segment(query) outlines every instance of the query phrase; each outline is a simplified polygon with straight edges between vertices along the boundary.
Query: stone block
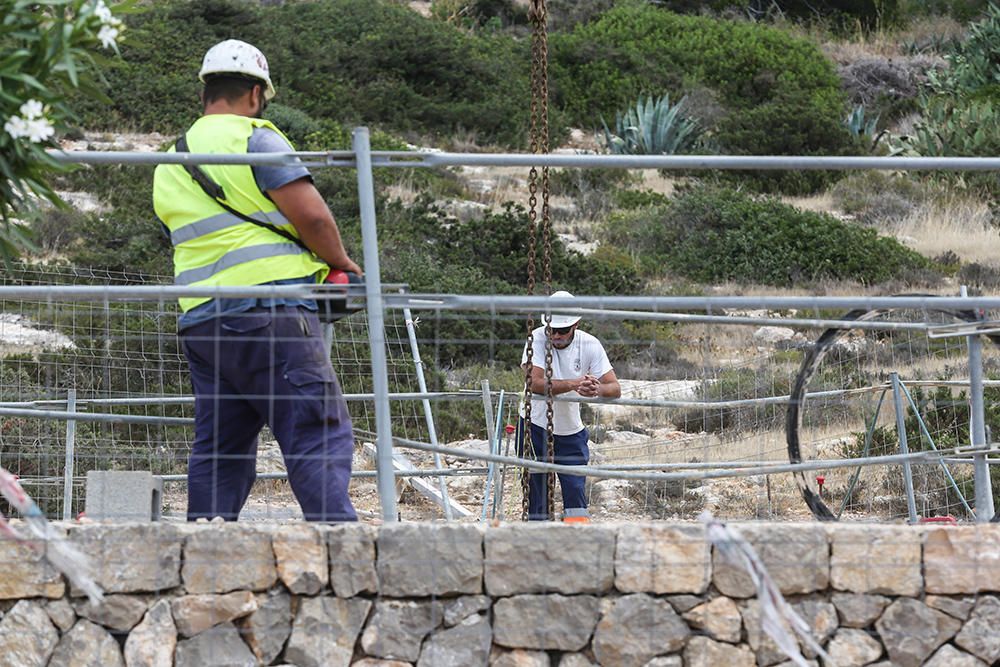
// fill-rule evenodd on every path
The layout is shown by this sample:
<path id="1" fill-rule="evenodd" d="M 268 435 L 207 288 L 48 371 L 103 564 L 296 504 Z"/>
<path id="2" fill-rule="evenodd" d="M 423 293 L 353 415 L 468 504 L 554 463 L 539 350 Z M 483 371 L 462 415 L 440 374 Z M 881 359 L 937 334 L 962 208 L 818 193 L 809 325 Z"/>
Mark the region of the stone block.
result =
<path id="1" fill-rule="evenodd" d="M 350 663 L 359 633 L 372 605 L 371 601 L 360 599 L 350 599 L 323 596 L 301 599 L 283 659 L 300 667 L 347 667 Z"/>
<path id="2" fill-rule="evenodd" d="M 683 617 L 691 627 L 704 631 L 711 638 L 720 641 L 731 643 L 738 643 L 741 637 L 742 625 L 742 618 L 738 606 L 728 597 L 717 597 L 710 601 L 695 607 L 684 613 Z"/>
<path id="3" fill-rule="evenodd" d="M 292 621 L 291 596 L 279 587 L 264 593 L 256 594 L 257 610 L 237 622 L 241 635 L 261 664 L 270 665 L 281 652 L 291 632 Z"/>
<path id="4" fill-rule="evenodd" d="M 176 587 L 180 582 L 180 572 L 182 539 L 179 531 L 172 524 L 152 524 L 110 525 L 84 525 L 70 529 L 70 539 L 90 560 L 96 583 L 107 593 L 157 592 Z M 72 586 L 72 595 L 82 595 L 81 591 Z"/>
<path id="5" fill-rule="evenodd" d="M 150 602 L 149 597 L 142 595 L 133 595 L 116 594 L 105 595 L 102 603 L 95 605 L 85 598 L 74 599 L 72 603 L 76 614 L 93 622 L 117 632 L 126 633 L 138 624 L 146 613 Z"/>
<path id="6" fill-rule="evenodd" d="M 46 667 L 59 639 L 59 633 L 40 604 L 30 600 L 20 600 L 0 621 L 0 656 L 5 664 L 20 667 Z"/>
<path id="7" fill-rule="evenodd" d="M 320 528 L 321 534 L 325 534 L 329 558 L 329 581 L 335 595 L 339 597 L 352 597 L 360 593 L 378 593 L 378 578 L 375 566 L 375 531 L 372 527 L 361 524 L 345 524 L 337 526 Z"/>
<path id="8" fill-rule="evenodd" d="M 827 533 L 822 526 L 817 524 L 770 524 L 728 524 L 742 535 L 754 549 L 782 593 L 786 595 L 805 594 L 825 590 L 829 584 L 830 563 Z M 756 589 L 742 564 L 729 563 L 718 549 L 714 549 L 712 560 L 713 583 L 723 595 L 740 598 L 756 596 Z"/>
<path id="9" fill-rule="evenodd" d="M 934 528 L 926 531 L 924 538 L 924 554 L 925 588 L 928 593 L 947 594 L 969 594 L 1000 591 L 1000 524 Z"/>
<path id="10" fill-rule="evenodd" d="M 661 594 L 680 593 L 702 594 L 707 588 L 711 578 L 710 550 L 702 526 L 674 526 L 654 524 L 624 524 L 619 527 L 615 555 L 615 587 L 624 593 L 641 592 Z"/>
<path id="11" fill-rule="evenodd" d="M 136 471 L 88 471 L 87 476 L 85 514 L 90 520 L 101 521 L 107 520 L 114 521 L 139 522 L 160 521 L 161 511 L 163 492 L 163 479 L 148 472 Z"/>
<path id="12" fill-rule="evenodd" d="M 169 599 L 161 599 L 150 607 L 142 621 L 130 632 L 125 642 L 124 651 L 126 664 L 130 667 L 174 667 L 174 654 L 177 642 L 176 628 L 171 615 Z"/>
<path id="13" fill-rule="evenodd" d="M 421 647 L 428 634 L 443 622 L 443 609 L 441 603 L 434 601 L 390 600 L 380 600 L 375 602 L 375 610 L 368 622 L 361 637 L 361 645 L 366 654 L 380 658 L 410 661 L 415 661 L 421 656 Z"/>
<path id="14" fill-rule="evenodd" d="M 3 563 L 3 574 L 0 578 L 0 600 L 40 597 L 54 599 L 61 598 L 65 591 L 65 584 L 61 575 L 44 557 L 45 542 L 29 536 L 27 527 L 19 522 L 12 522 L 17 532 L 27 538 L 23 541 L 0 535 L 0 563 Z"/>
<path id="15" fill-rule="evenodd" d="M 599 614 L 599 599 L 590 595 L 569 596 L 557 595 L 532 595 L 528 594 L 499 599 L 494 603 L 494 641 L 503 647 L 548 650 L 577 651 L 587 645 L 597 623 Z"/>
<path id="16" fill-rule="evenodd" d="M 441 667 L 451 665 L 460 666 L 487 665 L 492 638 L 489 620 L 480 616 L 470 616 L 456 626 L 432 634 L 424 644 L 416 667 Z"/>
<path id="17" fill-rule="evenodd" d="M 206 594 L 186 595 L 171 600 L 171 611 L 178 633 L 185 637 L 195 636 L 212 627 L 247 616 L 259 608 L 255 595 L 249 591 L 236 591 L 219 595 Z"/>
<path id="18" fill-rule="evenodd" d="M 979 599 L 955 640 L 958 646 L 981 659 L 991 665 L 996 664 L 1000 659 L 1000 633 L 997 629 L 1000 625 L 1000 599 L 994 596 L 986 595 Z"/>
<path id="19" fill-rule="evenodd" d="M 922 536 L 919 530 L 910 526 L 855 525 L 834 525 L 827 528 L 831 536 L 831 584 L 834 589 L 858 593 L 873 593 L 914 597 L 919 595 L 923 588 L 923 581 L 921 555 Z"/>
<path id="20" fill-rule="evenodd" d="M 481 593 L 483 586 L 483 534 L 475 525 L 448 524 L 409 523 L 384 526 L 379 533 L 377 543 L 377 568 L 380 595 L 391 597 L 410 597 Z"/>
<path id="21" fill-rule="evenodd" d="M 189 531 L 184 541 L 184 560 L 181 572 L 183 584 L 188 593 L 225 593 L 236 590 L 264 591 L 278 581 L 271 536 L 268 532 L 237 523 L 201 524 Z"/>
<path id="22" fill-rule="evenodd" d="M 876 627 L 889 656 L 891 663 L 900 667 L 919 667 L 940 646 L 953 637 L 962 625 L 961 621 L 929 607 L 918 600 L 902 598 L 893 602 L 884 612 L 877 622 Z"/>
<path id="23" fill-rule="evenodd" d="M 830 598 L 837 611 L 842 625 L 851 628 L 863 628 L 867 627 L 876 621 L 886 606 L 890 603 L 890 599 L 885 596 L 848 593 L 834 593 Z"/>
<path id="24" fill-rule="evenodd" d="M 210 629 L 190 639 L 178 641 L 176 649 L 175 658 L 175 667 L 230 667 L 255 665 L 256 661 L 246 644 L 242 641 L 236 628 L 230 622 Z"/>
<path id="25" fill-rule="evenodd" d="M 47 667 L 126 667 L 119 645 L 108 631 L 89 621 L 81 619 L 59 640 Z"/>
<path id="26" fill-rule="evenodd" d="M 280 527 L 273 535 L 272 539 L 278 576 L 291 593 L 303 595 L 316 595 L 327 586 L 329 579 L 329 567 L 326 541 L 314 527 L 306 524 L 294 524 Z"/>
<path id="27" fill-rule="evenodd" d="M 691 667 L 719 667 L 723 665 L 727 667 L 755 667 L 756 663 L 754 653 L 747 647 L 742 645 L 736 646 L 730 644 L 717 642 L 707 637 L 698 636 L 691 639 L 684 651 L 684 665 Z"/>
<path id="28" fill-rule="evenodd" d="M 832 664 L 838 667 L 861 667 L 875 662 L 883 653 L 883 648 L 879 641 L 864 630 L 841 628 L 830 641 L 826 648 L 827 652 L 832 660 Z"/>
<path id="29" fill-rule="evenodd" d="M 593 652 L 599 664 L 626 667 L 643 667 L 648 661 L 661 654 L 674 652 L 683 648 L 691 633 L 688 627 L 666 601 L 644 594 L 631 594 L 617 599 L 597 624 L 593 639 Z"/>
<path id="30" fill-rule="evenodd" d="M 615 528 L 595 525 L 581 526 L 538 524 L 517 524 L 487 530 L 485 534 L 485 582 L 487 592 L 495 597 L 526 593 L 603 593 L 611 590 L 614 580 Z"/>

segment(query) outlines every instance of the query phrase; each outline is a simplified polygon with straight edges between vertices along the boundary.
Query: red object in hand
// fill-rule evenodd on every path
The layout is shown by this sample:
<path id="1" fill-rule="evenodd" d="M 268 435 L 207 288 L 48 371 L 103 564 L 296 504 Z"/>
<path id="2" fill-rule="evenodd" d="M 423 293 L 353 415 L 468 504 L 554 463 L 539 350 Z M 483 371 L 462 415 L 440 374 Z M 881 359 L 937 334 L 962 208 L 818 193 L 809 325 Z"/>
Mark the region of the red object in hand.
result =
<path id="1" fill-rule="evenodd" d="M 339 269 L 331 269 L 324 282 L 332 284 L 349 284 L 350 281 L 348 273 Z"/>

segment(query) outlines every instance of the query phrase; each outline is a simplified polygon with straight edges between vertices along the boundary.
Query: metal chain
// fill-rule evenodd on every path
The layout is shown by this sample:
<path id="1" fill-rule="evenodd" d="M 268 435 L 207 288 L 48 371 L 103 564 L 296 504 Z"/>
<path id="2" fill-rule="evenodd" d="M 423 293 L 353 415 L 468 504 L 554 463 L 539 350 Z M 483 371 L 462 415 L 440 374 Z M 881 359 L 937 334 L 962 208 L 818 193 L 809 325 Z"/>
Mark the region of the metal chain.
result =
<path id="1" fill-rule="evenodd" d="M 540 26 L 539 53 L 539 71 L 537 77 L 537 84 L 540 109 L 539 113 L 540 133 L 540 152 L 549 153 L 548 80 L 547 12 L 545 0 L 540 0 L 537 21 Z M 548 166 L 543 166 L 542 171 L 542 195 L 541 222 L 543 242 L 543 278 L 547 295 L 552 293 L 552 268 L 551 264 L 552 246 L 552 234 L 549 201 L 550 186 Z M 553 351 L 551 335 L 551 316 L 546 320 L 546 344 L 545 353 L 547 450 L 549 463 L 554 463 L 554 415 L 552 386 L 553 366 Z M 547 514 L 550 520 L 555 519 L 555 473 L 549 472 L 547 476 Z"/>
<path id="2" fill-rule="evenodd" d="M 532 26 L 531 57 L 531 86 L 529 132 L 530 151 L 537 154 L 540 148 L 539 137 L 539 98 L 537 86 L 537 73 L 540 69 L 540 42 L 539 33 L 544 31 L 544 24 L 537 21 L 536 17 L 544 14 L 544 0 L 532 0 L 531 13 Z M 522 434 L 522 451 L 525 459 L 536 459 L 531 433 L 532 417 L 532 378 L 534 342 L 533 337 L 534 322 L 533 315 L 529 313 L 527 322 L 525 387 L 525 407 L 524 426 Z M 529 172 L 529 180 L 527 294 L 533 296 L 536 282 L 535 269 L 536 261 L 538 170 L 533 166 Z M 522 500 L 522 522 L 529 519 L 530 471 L 526 468 L 522 468 L 521 480 Z M 542 4 L 541 13 L 537 8 Z"/>
<path id="3" fill-rule="evenodd" d="M 532 28 L 530 148 L 532 153 L 549 153 L 548 82 L 547 8 L 545 0 L 532 0 L 529 11 Z M 551 293 L 552 281 L 551 257 L 552 253 L 551 224 L 549 200 L 550 185 L 548 166 L 541 169 L 541 231 L 543 247 L 543 279 L 547 293 Z M 554 464 L 553 396 L 552 390 L 553 368 L 553 351 L 551 337 L 551 318 L 544 318 L 545 330 L 545 384 L 547 460 Z M 538 170 L 533 166 L 529 173 L 529 273 L 529 294 L 534 293 L 535 275 L 538 193 Z M 555 514 L 555 474 L 549 473 L 546 477 L 546 512 L 551 520 Z M 532 352 L 529 352 L 529 365 L 526 383 L 530 395 L 530 380 Z M 534 347 L 531 332 L 533 321 L 529 319 L 529 349 Z M 522 496 L 526 499 L 528 495 L 526 491 Z M 526 416 L 531 414 L 526 409 Z"/>

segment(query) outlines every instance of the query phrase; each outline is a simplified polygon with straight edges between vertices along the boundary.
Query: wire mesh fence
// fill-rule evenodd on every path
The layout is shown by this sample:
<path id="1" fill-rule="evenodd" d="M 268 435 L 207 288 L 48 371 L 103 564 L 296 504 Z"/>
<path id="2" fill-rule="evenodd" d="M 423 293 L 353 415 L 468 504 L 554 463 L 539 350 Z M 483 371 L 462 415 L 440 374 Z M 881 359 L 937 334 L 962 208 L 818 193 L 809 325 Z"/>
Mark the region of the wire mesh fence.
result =
<path id="1" fill-rule="evenodd" d="M 793 438 L 792 460 L 819 462 L 802 476 L 837 518 L 892 520 L 922 517 L 949 515 L 968 520 L 974 516 L 973 473 L 968 456 L 911 461 L 906 471 L 900 462 L 822 468 L 822 460 L 864 459 L 901 453 L 903 431 L 907 452 L 952 452 L 971 443 L 968 341 L 948 328 L 968 321 L 968 312 L 910 309 L 852 315 L 860 323 L 827 329 L 772 327 L 781 320 L 798 321 L 803 313 L 785 310 L 729 310 L 702 322 L 650 320 L 644 311 L 623 312 L 591 310 L 579 325 L 603 342 L 623 388 L 621 400 L 582 401 L 592 467 L 609 473 L 587 479 L 586 498 L 595 519 L 693 518 L 705 508 L 725 518 L 806 518 L 811 514 L 791 474 L 758 472 L 754 468 L 788 462 Z M 91 470 L 144 471 L 166 476 L 165 517 L 183 518 L 187 501 L 183 479 L 191 449 L 194 410 L 187 364 L 177 342 L 177 309 L 171 300 L 69 299 L 59 290 L 68 285 L 129 285 L 157 283 L 159 279 L 55 266 L 20 265 L 3 274 L 3 286 L 50 285 L 46 298 L 0 298 L 0 417 L 0 464 L 15 473 L 49 516 L 64 516 L 67 421 L 17 412 L 26 408 L 81 412 L 74 424 L 72 515 L 83 509 L 85 475 Z M 520 363 L 526 314 L 428 308 L 417 313 L 394 307 L 385 310 L 385 340 L 400 515 L 414 519 L 457 518 L 518 519 L 522 513 L 521 469 L 516 463 L 478 460 L 476 454 L 516 456 L 514 434 L 524 382 Z M 335 323 L 329 336 L 331 360 L 347 399 L 354 430 L 352 500 L 363 515 L 376 515 L 380 503 L 374 477 L 376 432 L 368 322 L 358 314 Z M 273 433 L 264 427 L 253 459 L 259 478 L 247 500 L 244 519 L 276 519 L 302 516 L 284 476 L 288 467 Z M 408 441 L 465 449 L 471 458 L 407 449 Z M 983 353 L 987 384 L 998 375 L 996 346 L 988 342 Z M 995 387 L 986 387 L 986 425 L 996 420 Z M 615 478 L 614 472 L 649 472 L 648 478 Z M 807 316 L 819 320 L 842 316 L 817 309 Z M 705 477 L 704 471 L 728 471 L 726 478 Z"/>

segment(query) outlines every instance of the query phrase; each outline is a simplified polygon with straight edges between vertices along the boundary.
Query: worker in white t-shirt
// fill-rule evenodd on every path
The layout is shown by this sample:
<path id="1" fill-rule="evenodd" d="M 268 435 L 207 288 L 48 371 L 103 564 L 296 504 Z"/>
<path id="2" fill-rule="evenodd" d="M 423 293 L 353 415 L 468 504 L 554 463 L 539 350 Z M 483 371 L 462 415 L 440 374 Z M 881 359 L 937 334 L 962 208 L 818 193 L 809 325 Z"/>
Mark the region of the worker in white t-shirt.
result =
<path id="1" fill-rule="evenodd" d="M 617 398 L 621 395 L 620 385 L 606 352 L 598 339 L 591 334 L 578 330 L 580 316 L 553 314 L 551 318 L 552 362 L 552 396 L 571 396 Z M 566 465 L 585 465 L 589 462 L 588 433 L 581 419 L 579 402 L 553 401 L 554 463 Z M 548 461 L 545 386 L 545 324 L 532 331 L 533 346 L 531 376 L 531 390 L 534 395 L 531 406 L 531 437 L 536 460 Z M 589 522 L 585 490 L 585 476 L 558 474 L 564 505 L 563 520 L 569 522 Z M 536 473 L 529 476 L 529 520 L 548 520 L 547 481 L 545 473 Z M 522 407 L 517 443 L 523 443 L 524 412 Z M 572 298 L 568 292 L 557 291 L 551 297 Z M 522 356 L 522 367 L 527 369 L 527 343 Z M 549 318 L 549 314 L 543 314 L 542 322 Z"/>

